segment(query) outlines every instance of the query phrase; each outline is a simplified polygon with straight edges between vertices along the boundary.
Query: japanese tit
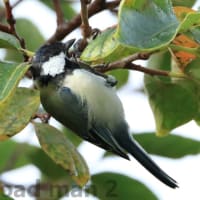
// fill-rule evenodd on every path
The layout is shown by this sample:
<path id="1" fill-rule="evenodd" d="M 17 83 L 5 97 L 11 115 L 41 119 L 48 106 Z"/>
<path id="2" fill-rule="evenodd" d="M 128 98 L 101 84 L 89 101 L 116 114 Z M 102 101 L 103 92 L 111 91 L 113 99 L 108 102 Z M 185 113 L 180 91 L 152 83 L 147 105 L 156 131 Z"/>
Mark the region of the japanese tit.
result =
<path id="1" fill-rule="evenodd" d="M 108 76 L 102 76 L 90 69 L 82 66 L 69 57 L 68 50 L 73 43 L 72 39 L 66 43 L 58 42 L 42 46 L 36 53 L 32 61 L 31 68 L 30 67 L 34 79 L 40 90 L 40 94 L 41 102 L 45 110 L 53 116 L 57 120 L 82 138 L 108 151 L 110 151 L 126 159 L 130 159 L 126 153 L 130 153 L 136 159 L 150 172 L 161 181 L 172 188 L 178 187 L 176 181 L 169 176 L 160 168 L 154 162 L 132 137 L 128 134 L 128 126 L 124 118 L 124 112 L 121 102 L 114 89 L 115 80 Z"/>

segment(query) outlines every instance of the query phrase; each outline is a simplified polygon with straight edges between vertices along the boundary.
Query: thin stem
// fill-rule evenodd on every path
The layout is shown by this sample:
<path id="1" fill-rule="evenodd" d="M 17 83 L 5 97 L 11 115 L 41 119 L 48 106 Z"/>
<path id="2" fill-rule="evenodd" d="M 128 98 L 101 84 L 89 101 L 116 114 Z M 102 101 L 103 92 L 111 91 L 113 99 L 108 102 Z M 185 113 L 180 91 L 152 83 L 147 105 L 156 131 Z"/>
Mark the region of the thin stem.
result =
<path id="1" fill-rule="evenodd" d="M 58 31 L 57 31 L 48 39 L 47 43 L 51 43 L 53 42 L 62 40 L 65 36 L 80 26 L 82 22 L 80 13 L 78 15 L 73 18 L 73 19 L 68 22 L 63 24 L 62 28 Z M 94 0 L 88 7 L 88 17 L 90 17 L 104 10 L 110 8 L 108 9 L 113 9 L 117 7 L 118 6 L 120 2 L 119 0 L 115 0 L 110 2 L 106 2 L 101 0 Z"/>
<path id="2" fill-rule="evenodd" d="M 10 5 L 10 1 L 8 0 L 4 0 L 4 2 L 6 10 L 6 18 L 9 26 L 6 28 L 8 29 L 6 29 L 4 25 L 1 25 L 1 29 L 2 28 L 4 27 L 5 28 L 3 29 L 8 31 L 6 32 L 13 35 L 17 38 L 19 42 L 21 47 L 24 49 L 26 49 L 25 44 L 25 43 L 24 39 L 19 37 L 16 31 L 15 26 L 16 21 L 13 15 L 12 10 L 12 6 Z M 28 59 L 27 55 L 23 54 L 24 58 L 24 61 L 27 61 Z"/>
<path id="3" fill-rule="evenodd" d="M 94 69 L 99 72 L 104 73 L 113 70 L 120 69 L 124 69 L 133 70 L 145 73 L 153 76 L 157 75 L 158 76 L 163 76 L 180 78 L 184 78 L 188 77 L 184 74 L 182 73 L 178 73 L 162 70 L 160 70 L 144 67 L 131 62 L 137 60 L 142 59 L 144 60 L 149 58 L 149 57 L 153 52 L 149 53 L 141 53 L 135 54 L 120 60 L 114 62 L 108 63 L 110 64 L 100 65 L 94 66 Z"/>
<path id="4" fill-rule="evenodd" d="M 10 33 L 10 31 L 9 27 L 3 24 L 0 24 L 0 30 L 7 33 Z"/>
<path id="5" fill-rule="evenodd" d="M 92 32 L 92 29 L 89 24 L 88 17 L 88 11 L 87 4 L 89 3 L 88 0 L 80 0 L 81 4 L 81 15 L 82 25 L 81 25 L 83 37 L 85 41 L 91 34 Z"/>
<path id="6" fill-rule="evenodd" d="M 64 24 L 64 19 L 61 7 L 60 2 L 60 0 L 53 0 L 55 10 L 57 18 L 57 27 L 62 26 L 63 22 Z"/>

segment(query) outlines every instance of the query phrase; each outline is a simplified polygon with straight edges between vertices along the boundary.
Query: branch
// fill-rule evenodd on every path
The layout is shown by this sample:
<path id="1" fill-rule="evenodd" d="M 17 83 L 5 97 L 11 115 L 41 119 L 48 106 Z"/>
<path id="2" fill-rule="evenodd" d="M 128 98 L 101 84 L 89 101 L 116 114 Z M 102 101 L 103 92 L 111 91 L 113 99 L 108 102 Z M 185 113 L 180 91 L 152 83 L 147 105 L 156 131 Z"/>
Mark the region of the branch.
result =
<path id="1" fill-rule="evenodd" d="M 60 25 L 61 27 L 64 22 L 64 19 L 60 3 L 60 0 L 53 0 L 55 10 L 57 18 L 57 29 L 59 29 Z"/>
<path id="2" fill-rule="evenodd" d="M 12 9 L 16 7 L 17 5 L 23 1 L 24 0 L 20 0 L 16 1 L 12 6 Z M 1 10 L 0 15 L 0 21 L 4 16 L 5 18 L 6 12 L 5 14 L 5 10 Z"/>
<path id="3" fill-rule="evenodd" d="M 15 27 L 16 21 L 13 15 L 12 11 L 13 7 L 10 5 L 10 1 L 8 0 L 4 0 L 5 7 L 6 11 L 6 19 L 8 23 L 8 26 L 1 24 L 0 25 L 0 30 L 15 36 L 18 40 L 20 44 L 20 46 L 24 49 L 26 49 L 25 44 L 25 43 L 24 39 L 19 37 L 16 31 Z M 24 58 L 24 61 L 27 61 L 28 59 L 27 55 L 25 54 L 23 54 Z M 15 5 L 15 6 L 22 1 L 17 1 Z"/>
<path id="4" fill-rule="evenodd" d="M 90 38 L 92 31 L 92 29 L 89 24 L 88 17 L 88 11 L 87 4 L 91 3 L 87 0 L 80 0 L 81 4 L 81 17 L 82 23 L 81 27 L 82 29 L 83 39 L 86 41 L 89 36 Z"/>
<path id="5" fill-rule="evenodd" d="M 62 40 L 65 36 L 80 26 L 82 22 L 81 20 L 81 16 L 79 13 L 78 15 L 73 18 L 73 19 L 68 22 L 63 24 L 61 29 L 57 30 L 48 40 L 47 43 L 51 43 L 53 42 Z M 117 7 L 119 5 L 120 1 L 121 0 L 116 0 L 109 2 L 104 2 L 104 0 L 94 0 L 88 7 L 88 17 L 90 17 L 106 9 L 113 9 Z"/>
<path id="6" fill-rule="evenodd" d="M 153 52 L 149 53 L 140 53 L 134 54 L 117 61 L 112 62 L 106 65 L 101 66 L 103 65 L 101 64 L 102 65 L 98 65 L 94 67 L 96 70 L 101 72 L 104 73 L 111 70 L 125 68 L 131 64 L 132 64 L 133 61 L 140 60 L 147 60 Z"/>
<path id="7" fill-rule="evenodd" d="M 9 33 L 10 35 L 10 31 L 9 27 L 3 24 L 0 24 L 0 30 L 3 32 Z"/>
<path id="8" fill-rule="evenodd" d="M 140 53 L 129 56 L 121 60 L 120 60 L 103 65 L 102 64 L 94 67 L 94 69 L 98 71 L 99 72 L 104 73 L 112 70 L 121 69 L 126 69 L 138 71 L 142 72 L 149 75 L 153 76 L 157 75 L 158 76 L 163 76 L 180 78 L 184 78 L 188 77 L 184 74 L 182 73 L 177 73 L 163 70 L 159 70 L 150 68 L 147 68 L 143 66 L 132 63 L 133 61 L 138 60 L 147 60 L 150 56 L 152 54 L 156 52 L 152 52 L 150 53 Z"/>

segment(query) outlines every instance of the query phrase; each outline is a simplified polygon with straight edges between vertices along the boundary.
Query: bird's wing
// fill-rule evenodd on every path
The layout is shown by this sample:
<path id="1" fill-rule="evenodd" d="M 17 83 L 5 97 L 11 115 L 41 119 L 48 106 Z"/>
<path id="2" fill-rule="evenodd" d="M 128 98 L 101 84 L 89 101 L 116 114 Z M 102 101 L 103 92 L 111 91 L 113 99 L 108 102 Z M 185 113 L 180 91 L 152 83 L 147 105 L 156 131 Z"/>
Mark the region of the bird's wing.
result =
<path id="1" fill-rule="evenodd" d="M 96 145 L 100 146 L 109 151 L 111 151 L 116 154 L 124 158 L 129 160 L 129 158 L 125 150 L 121 147 L 113 136 L 111 132 L 108 128 L 99 126 L 93 124 L 92 128 L 89 131 L 91 136 L 89 137 L 91 138 L 95 138 L 96 142 Z"/>
<path id="2" fill-rule="evenodd" d="M 61 111 L 63 111 L 64 112 L 57 111 L 61 114 L 56 117 L 55 118 L 67 127 L 71 129 L 74 132 L 83 138 L 87 140 L 88 136 L 88 131 L 87 133 L 88 127 L 88 118 L 87 105 L 78 98 L 70 89 L 66 87 L 63 87 L 59 89 L 59 96 L 61 100 L 60 103 Z M 56 112 L 55 110 L 54 114 Z"/>
<path id="3" fill-rule="evenodd" d="M 61 117 L 57 116 L 55 118 L 69 128 L 74 132 L 84 139 L 100 147 L 113 152 L 127 159 L 129 159 L 129 158 L 126 153 L 126 151 L 122 148 L 120 146 L 113 136 L 109 129 L 105 127 L 101 127 L 97 125 L 94 123 L 90 125 L 88 125 L 88 111 L 86 102 L 81 101 L 69 88 L 65 87 L 64 87 L 60 89 L 59 93 L 63 103 L 62 107 L 66 107 L 66 111 L 63 111 Z"/>

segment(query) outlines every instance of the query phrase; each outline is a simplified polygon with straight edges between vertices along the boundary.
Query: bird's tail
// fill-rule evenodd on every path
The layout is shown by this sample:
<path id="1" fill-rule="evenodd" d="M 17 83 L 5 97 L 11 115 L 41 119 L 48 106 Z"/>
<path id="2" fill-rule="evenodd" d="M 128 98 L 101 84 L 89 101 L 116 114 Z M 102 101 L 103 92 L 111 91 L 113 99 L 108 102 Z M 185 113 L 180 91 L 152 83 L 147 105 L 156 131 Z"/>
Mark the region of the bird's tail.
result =
<path id="1" fill-rule="evenodd" d="M 169 176 L 154 162 L 142 148 L 139 144 L 135 141 L 127 134 L 118 134 L 122 137 L 123 135 L 123 138 L 118 138 L 117 140 L 121 147 L 122 147 L 129 153 L 138 161 L 151 173 L 162 182 L 172 188 L 174 188 L 178 187 L 177 182 Z"/>

